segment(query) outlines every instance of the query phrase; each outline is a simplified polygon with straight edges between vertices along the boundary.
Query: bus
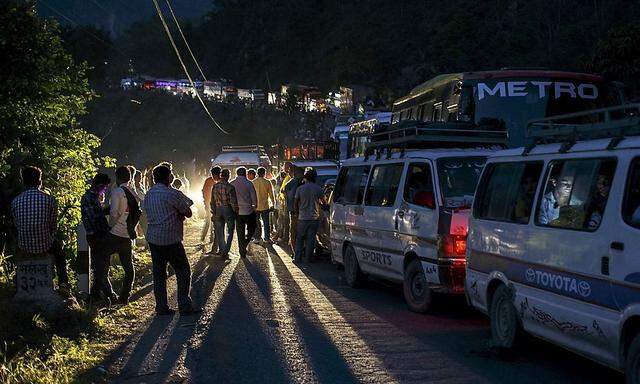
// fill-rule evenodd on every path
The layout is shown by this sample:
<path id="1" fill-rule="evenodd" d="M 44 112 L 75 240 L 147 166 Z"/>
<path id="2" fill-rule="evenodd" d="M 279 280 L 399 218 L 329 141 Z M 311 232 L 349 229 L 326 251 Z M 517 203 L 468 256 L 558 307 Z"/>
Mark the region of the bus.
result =
<path id="1" fill-rule="evenodd" d="M 590 74 L 534 69 L 503 69 L 492 71 L 470 72 L 439 75 L 412 89 L 409 94 L 396 100 L 392 108 L 392 124 L 408 121 L 425 122 L 454 122 L 486 127 L 490 126 L 507 132 L 506 146 L 511 148 L 529 144 L 525 136 L 525 128 L 529 120 L 584 111 L 593 109 L 622 104 L 624 100 L 619 84 L 607 82 L 600 76 Z M 584 123 L 584 121 L 567 121 L 567 123 Z"/>

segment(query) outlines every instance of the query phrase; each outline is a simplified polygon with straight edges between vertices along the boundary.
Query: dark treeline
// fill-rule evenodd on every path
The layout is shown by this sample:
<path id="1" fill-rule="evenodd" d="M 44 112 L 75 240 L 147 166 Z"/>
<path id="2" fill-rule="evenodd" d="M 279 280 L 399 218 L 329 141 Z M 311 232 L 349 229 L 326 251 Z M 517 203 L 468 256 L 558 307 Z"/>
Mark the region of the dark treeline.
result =
<path id="1" fill-rule="evenodd" d="M 445 72 L 517 67 L 546 67 L 556 69 L 596 72 L 626 83 L 636 94 L 640 83 L 640 52 L 637 48 L 640 41 L 640 2 L 624 0 L 503 0 L 479 1 L 465 0 L 443 1 L 427 0 L 367 1 L 313 0 L 216 0 L 217 7 L 196 24 L 183 21 L 183 27 L 206 74 L 210 78 L 225 77 L 234 79 L 238 86 L 268 88 L 269 81 L 272 89 L 285 82 L 314 84 L 326 89 L 341 84 L 358 84 L 374 86 L 384 95 L 394 97 L 434 75 Z M 139 74 L 182 77 L 180 68 L 156 16 L 147 22 L 135 24 L 115 41 L 110 68 L 115 79 L 131 67 Z"/>

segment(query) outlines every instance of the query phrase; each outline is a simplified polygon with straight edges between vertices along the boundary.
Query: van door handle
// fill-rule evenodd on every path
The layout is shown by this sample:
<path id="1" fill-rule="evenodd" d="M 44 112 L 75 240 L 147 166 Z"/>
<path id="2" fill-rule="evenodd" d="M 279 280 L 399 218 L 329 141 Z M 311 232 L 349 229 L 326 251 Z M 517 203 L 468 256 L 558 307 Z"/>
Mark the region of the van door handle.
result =
<path id="1" fill-rule="evenodd" d="M 615 241 L 610 244 L 610 248 L 614 250 L 623 251 L 624 249 L 624 243 Z"/>
<path id="2" fill-rule="evenodd" d="M 405 213 L 404 211 L 400 210 L 397 212 L 397 216 L 400 218 L 403 218 Z"/>

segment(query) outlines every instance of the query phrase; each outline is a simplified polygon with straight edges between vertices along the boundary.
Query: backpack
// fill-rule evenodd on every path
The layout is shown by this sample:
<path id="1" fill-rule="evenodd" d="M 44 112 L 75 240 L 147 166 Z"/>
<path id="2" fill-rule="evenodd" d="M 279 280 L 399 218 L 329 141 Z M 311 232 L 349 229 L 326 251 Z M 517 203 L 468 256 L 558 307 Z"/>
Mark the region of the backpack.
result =
<path id="1" fill-rule="evenodd" d="M 128 188 L 122 187 L 126 197 L 129 211 L 126 221 L 128 234 L 131 239 L 137 239 L 136 227 L 140 219 L 142 212 L 140 208 L 139 204 L 135 197 Z"/>

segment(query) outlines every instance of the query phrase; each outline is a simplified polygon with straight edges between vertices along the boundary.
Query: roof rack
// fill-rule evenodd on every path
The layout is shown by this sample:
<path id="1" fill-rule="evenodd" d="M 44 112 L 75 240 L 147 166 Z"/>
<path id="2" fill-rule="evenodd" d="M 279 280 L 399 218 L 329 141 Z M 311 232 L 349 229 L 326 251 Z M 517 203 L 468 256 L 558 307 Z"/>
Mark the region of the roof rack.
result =
<path id="1" fill-rule="evenodd" d="M 586 111 L 531 120 L 527 123 L 526 137 L 533 140 L 533 144 L 560 142 L 573 143 L 578 140 L 590 140 L 602 138 L 616 138 L 620 139 L 626 136 L 640 136 L 640 104 L 628 104 L 611 107 L 595 109 Z"/>
<path id="2" fill-rule="evenodd" d="M 448 148 L 501 147 L 505 147 L 507 143 L 507 130 L 491 126 L 480 126 L 472 123 L 462 122 L 423 122 L 411 121 L 411 122 L 395 124 L 382 131 L 371 135 L 371 142 L 366 145 L 365 157 L 371 155 L 375 150 L 392 149 L 399 149 L 403 152 L 407 149 Z"/>
<path id="3" fill-rule="evenodd" d="M 263 152 L 265 151 L 263 146 L 259 145 L 242 145 L 240 146 L 222 146 L 222 152 Z"/>

